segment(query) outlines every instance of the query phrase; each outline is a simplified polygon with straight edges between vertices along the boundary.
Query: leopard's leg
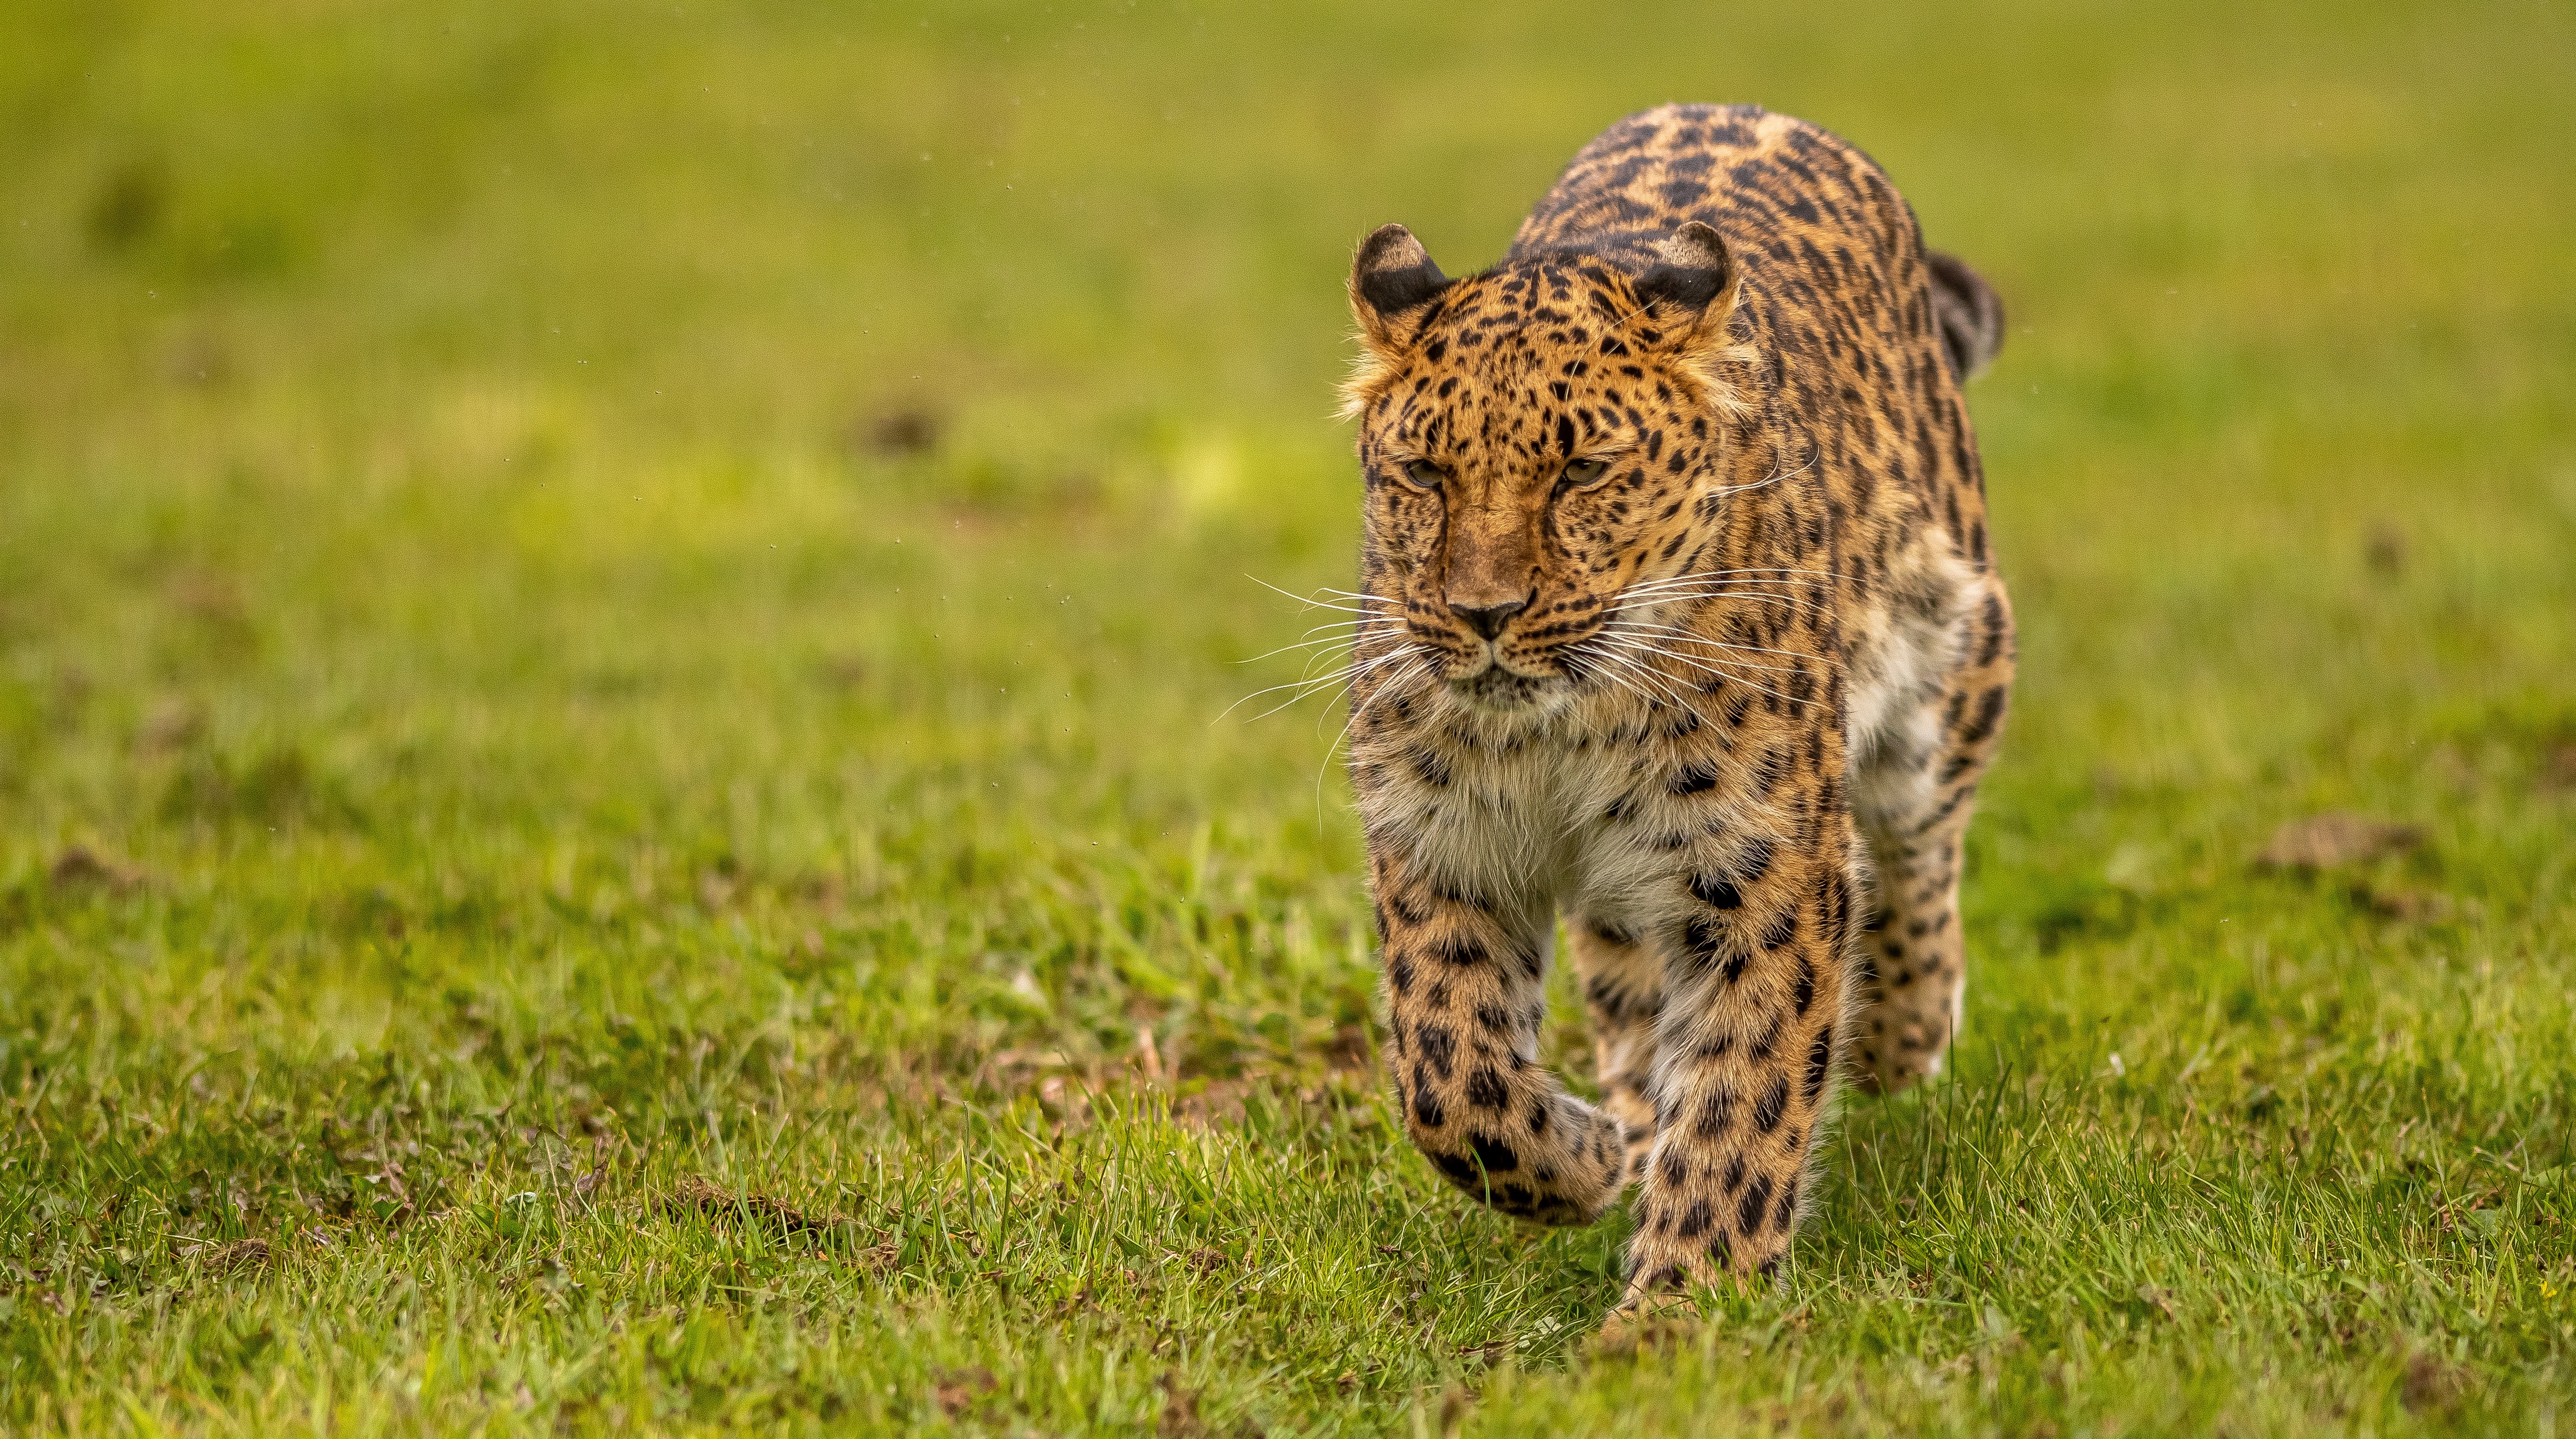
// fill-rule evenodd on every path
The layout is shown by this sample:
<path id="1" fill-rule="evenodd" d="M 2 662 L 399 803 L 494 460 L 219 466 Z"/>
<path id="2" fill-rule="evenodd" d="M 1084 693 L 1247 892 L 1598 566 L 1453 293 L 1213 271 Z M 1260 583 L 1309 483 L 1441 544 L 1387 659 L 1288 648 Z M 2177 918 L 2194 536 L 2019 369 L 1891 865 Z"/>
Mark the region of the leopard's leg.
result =
<path id="1" fill-rule="evenodd" d="M 1990 575 L 1982 578 L 1983 591 L 1968 608 L 1962 660 L 1940 687 L 1894 725 L 1853 786 L 1854 808 L 1869 848 L 1875 880 L 1862 935 L 1863 960 L 1852 1046 L 1856 1082 L 1866 1090 L 1892 1093 L 1938 1071 L 1963 1011 L 1965 954 L 1957 910 L 1963 844 L 1979 780 L 1997 745 L 2013 671 L 2012 620 L 2000 583 Z"/>
<path id="2" fill-rule="evenodd" d="M 1461 885 L 1431 883 L 1395 845 L 1372 838 L 1372 887 L 1383 943 L 1390 1030 L 1390 1067 L 1410 1137 L 1436 1168 L 1461 1189 L 1506 1213 L 1547 1224 L 1589 1223 L 1618 1195 L 1627 1169 L 1620 1126 L 1612 1117 L 1567 1092 L 1559 1078 L 1538 1063 L 1539 1037 L 1547 1012 L 1544 978 L 1552 908 L 1465 893 Z"/>
<path id="3" fill-rule="evenodd" d="M 1846 984 L 1845 962 L 1856 891 L 1856 838 L 1827 783 L 1814 797 L 1818 813 L 1805 838 L 1706 835 L 1692 851 L 1678 918 L 1663 937 L 1664 1005 L 1657 1027 L 1658 1132 L 1643 1185 L 1629 1258 L 1631 1310 L 1692 1282 L 1772 1276 L 1785 1258 L 1800 1210 L 1810 1154 L 1831 1100 Z"/>
<path id="4" fill-rule="evenodd" d="M 1622 1184 L 1640 1179 L 1656 1133 L 1652 1087 L 1655 1056 L 1655 1028 L 1662 1006 L 1662 963 L 1649 946 L 1623 925 L 1595 917 L 1576 915 L 1569 922 L 1575 968 L 1587 1007 L 1604 1109 L 1622 1125 L 1628 1161 Z"/>

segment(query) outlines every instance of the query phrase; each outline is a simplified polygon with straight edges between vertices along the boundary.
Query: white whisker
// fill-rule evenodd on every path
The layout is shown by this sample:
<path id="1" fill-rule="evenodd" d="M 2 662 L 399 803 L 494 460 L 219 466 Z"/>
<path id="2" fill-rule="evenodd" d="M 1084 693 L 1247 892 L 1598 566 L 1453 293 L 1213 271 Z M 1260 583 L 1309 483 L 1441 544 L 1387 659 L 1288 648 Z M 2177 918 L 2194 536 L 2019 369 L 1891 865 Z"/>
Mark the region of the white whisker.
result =
<path id="1" fill-rule="evenodd" d="M 1316 694 L 1328 690 L 1333 691 L 1319 711 L 1318 726 L 1329 713 L 1331 706 L 1370 672 L 1410 652 L 1410 647 L 1400 646 L 1386 653 L 1372 657 L 1347 669 L 1305 681 L 1301 692 L 1253 717 L 1256 721 L 1302 702 Z"/>
<path id="2" fill-rule="evenodd" d="M 1247 579 L 1284 597 L 1310 608 L 1344 608 L 1344 606 L 1315 598 L 1315 594 L 1329 595 L 1343 599 L 1400 608 L 1397 602 L 1371 595 L 1319 586 L 1313 594 L 1301 595 L 1247 574 Z"/>
<path id="3" fill-rule="evenodd" d="M 1635 638 L 1642 638 L 1641 630 L 1654 629 L 1673 634 L 1682 639 L 1718 650 L 1742 653 L 1757 653 L 1796 660 L 1811 659 L 1815 657 L 1795 652 L 1716 640 L 1692 631 L 1660 626 L 1647 626 L 1631 620 L 1613 620 L 1603 627 L 1605 631 L 1618 630 Z M 1757 665 L 1744 662 L 1748 667 L 1792 672 L 1799 667 L 1780 667 Z"/>
<path id="4" fill-rule="evenodd" d="M 1610 635 L 1605 629 L 1604 634 L 1630 651 L 1660 656 L 1697 668 L 1706 669 L 1703 659 L 1682 654 L 1650 639 L 1634 635 Z M 1794 667 L 1769 666 L 1740 660 L 1726 661 L 1742 668 L 1794 674 Z"/>
<path id="5" fill-rule="evenodd" d="M 1292 642 L 1255 656 L 1232 662 L 1238 665 L 1252 664 L 1283 654 L 1322 647 L 1351 647 L 1371 639 L 1383 637 L 1402 626 L 1390 626 L 1374 632 L 1362 631 L 1346 635 L 1334 635 Z"/>
<path id="6" fill-rule="evenodd" d="M 1773 473 L 1760 481 L 1745 485 L 1719 488 L 1711 493 L 1721 496 L 1733 495 L 1763 488 L 1803 473 L 1814 467 L 1821 455 L 1821 447 L 1810 441 L 1810 455 L 1808 461 L 1796 470 L 1784 473 L 1779 470 L 1777 462 Z"/>
<path id="7" fill-rule="evenodd" d="M 1318 656 L 1310 659 L 1308 675 L 1297 680 L 1263 688 L 1241 697 L 1210 723 L 1221 721 L 1236 709 L 1265 695 L 1285 690 L 1299 691 L 1288 700 L 1253 717 L 1256 721 L 1301 701 L 1317 691 L 1354 672 L 1338 668 L 1321 676 L 1312 675 L 1313 661 L 1329 656 Z M 1387 653 L 1369 657 L 1358 666 L 1356 673 L 1365 673 L 1368 669 L 1404 652 L 1407 647 L 1400 644 Z"/>
<path id="8" fill-rule="evenodd" d="M 1602 666 L 1596 671 L 1587 672 L 1593 676 L 1617 684 L 1651 703 L 1654 698 L 1631 680 L 1618 672 L 1617 662 L 1614 656 L 1604 655 L 1578 656 L 1573 652 L 1580 649 L 1580 644 L 1568 647 L 1566 655 L 1569 664 L 1577 664 L 1580 658 L 1594 659 Z"/>
<path id="9" fill-rule="evenodd" d="M 1693 571 L 1689 573 L 1660 580 L 1641 582 L 1647 585 L 1678 583 L 1693 579 L 1756 575 L 1808 575 L 1829 578 L 1837 577 L 1833 571 L 1794 567 L 1738 567 L 1726 569 Z"/>
<path id="10" fill-rule="evenodd" d="M 1384 678 L 1359 705 L 1354 707 L 1344 726 L 1327 747 L 1319 766 L 1314 785 L 1318 822 L 1322 822 L 1321 787 L 1323 776 L 1335 753 L 1368 708 L 1397 685 L 1429 672 L 1432 666 L 1430 661 L 1416 656 L 1420 669 L 1409 666 Z"/>
<path id="11" fill-rule="evenodd" d="M 1647 667 L 1640 661 L 1640 656 L 1651 656 L 1657 652 L 1630 642 L 1605 641 L 1604 636 L 1596 634 L 1584 643 L 1602 641 L 1610 645 L 1609 651 L 1602 656 L 1607 662 L 1624 667 L 1632 674 L 1661 692 L 1664 700 L 1694 713 L 1697 709 L 1686 701 L 1671 678 Z M 1655 697 L 1649 695 L 1650 704 Z"/>
<path id="12" fill-rule="evenodd" d="M 1667 659 L 1725 680 L 1751 688 L 1791 703 L 1802 703 L 1778 691 L 1734 673 L 1731 669 L 1716 668 L 1719 663 L 1745 669 L 1774 670 L 1779 668 L 1751 664 L 1747 662 L 1720 660 L 1706 663 L 1634 640 L 1625 642 L 1631 653 L 1641 653 Z"/>

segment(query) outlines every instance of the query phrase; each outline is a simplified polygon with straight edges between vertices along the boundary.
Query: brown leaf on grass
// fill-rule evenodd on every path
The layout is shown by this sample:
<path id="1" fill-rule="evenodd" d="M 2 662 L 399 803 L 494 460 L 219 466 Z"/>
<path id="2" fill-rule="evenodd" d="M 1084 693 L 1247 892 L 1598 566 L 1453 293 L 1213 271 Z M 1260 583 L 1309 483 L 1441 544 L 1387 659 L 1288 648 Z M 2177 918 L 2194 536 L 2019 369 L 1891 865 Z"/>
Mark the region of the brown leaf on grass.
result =
<path id="1" fill-rule="evenodd" d="M 1184 1127 L 1202 1132 L 1227 1124 L 1240 1123 L 1245 1117 L 1245 1097 L 1253 1086 L 1247 1079 L 1208 1081 L 1194 1092 L 1182 1096 L 1173 1106 L 1174 1119 Z"/>
<path id="2" fill-rule="evenodd" d="M 1657 1296 L 1633 1307 L 1623 1306 L 1614 1310 L 1583 1346 L 1586 1356 L 1595 1360 L 1645 1355 L 1672 1349 L 1701 1330 L 1697 1306 L 1682 1293 Z"/>
<path id="3" fill-rule="evenodd" d="M 2407 546 L 2405 534 L 2392 524 L 2383 521 L 2372 526 L 2365 539 L 2364 554 L 2370 569 L 2384 577 L 2395 578 L 2406 568 Z"/>
<path id="4" fill-rule="evenodd" d="M 1092 1107 L 1091 1093 L 1077 1081 L 1069 1085 L 1064 1075 L 1051 1075 L 1039 1082 L 1037 1089 L 1040 1104 L 1050 1118 L 1066 1124 L 1079 1126 L 1090 1118 Z"/>
<path id="5" fill-rule="evenodd" d="M 720 1220 L 744 1218 L 783 1234 L 821 1234 L 852 1223 L 839 1214 L 814 1218 L 780 1200 L 766 1196 L 734 1194 L 698 1176 L 683 1176 L 662 1200 L 666 1213 L 698 1212 Z"/>
<path id="6" fill-rule="evenodd" d="M 136 744 L 146 753 L 166 753 L 184 749 L 202 736 L 206 723 L 204 712 L 198 705 L 184 698 L 172 697 L 157 701 L 146 715 L 136 737 Z"/>
<path id="7" fill-rule="evenodd" d="M 942 1369 L 935 1374 L 936 1400 L 944 1414 L 953 1418 L 972 1408 L 978 1401 L 998 1388 L 997 1380 L 989 1370 L 980 1366 L 958 1369 Z"/>
<path id="8" fill-rule="evenodd" d="M 931 450 L 938 443 L 940 424 L 937 416 L 922 408 L 904 408 L 882 413 L 852 428 L 868 451 L 887 456 L 915 455 Z"/>
<path id="9" fill-rule="evenodd" d="M 1479 1396 L 1473 1388 L 1453 1385 L 1443 1393 L 1439 1421 L 1439 1430 L 1445 1439 L 1458 1433 Z"/>
<path id="10" fill-rule="evenodd" d="M 2408 1359 L 2400 1388 L 2401 1403 L 2411 1412 L 2448 1409 L 2457 1404 L 2467 1391 L 2470 1376 L 2465 1370 L 2430 1353 L 2418 1351 Z"/>
<path id="11" fill-rule="evenodd" d="M 2423 826 L 2382 820 L 2335 810 L 2281 825 L 2256 861 L 2264 869 L 2314 871 L 2340 867 L 2417 849 L 2426 839 Z"/>
<path id="12" fill-rule="evenodd" d="M 61 851 L 49 868 L 49 879 L 54 888 L 66 891 L 87 888 L 102 888 L 115 893 L 123 893 L 143 885 L 146 877 L 142 871 L 82 845 L 74 844 Z"/>
<path id="13" fill-rule="evenodd" d="M 2411 889 L 2397 889 L 2358 884 L 2351 892 L 2354 903 L 2376 915 L 2411 923 L 2437 922 L 2452 917 L 2456 907 L 2449 896 L 2435 891 Z"/>
<path id="14" fill-rule="evenodd" d="M 246 625 L 246 613 L 238 588 L 229 576 L 213 570 L 197 567 L 185 567 L 172 574 L 166 583 L 166 597 L 172 606 L 202 621 L 226 628 Z"/>
<path id="15" fill-rule="evenodd" d="M 1201 1394 L 1179 1383 L 1175 1374 L 1166 1374 L 1157 1382 L 1167 1398 L 1156 1428 L 1157 1439 L 1215 1439 L 1221 1432 L 1239 1439 L 1260 1439 L 1263 1431 L 1249 1416 L 1240 1418 L 1227 1430 L 1220 1430 L 1199 1413 Z"/>
<path id="16" fill-rule="evenodd" d="M 741 877 L 726 867 L 721 866 L 703 871 L 698 879 L 697 892 L 702 907 L 711 912 L 721 912 L 731 905 L 743 886 Z"/>
<path id="17" fill-rule="evenodd" d="M 826 686 L 837 689 L 855 689 L 865 684 L 870 676 L 871 669 L 866 657 L 854 654 L 826 657 L 816 667 L 816 675 Z"/>
<path id="18" fill-rule="evenodd" d="M 1157 1425 L 1157 1439 L 1204 1439 L 1212 1433 L 1198 1413 L 1199 1392 L 1179 1384 L 1167 1374 L 1160 1382 L 1166 1393 L 1166 1402 Z"/>
<path id="19" fill-rule="evenodd" d="M 2576 740 L 2558 743 L 2543 762 L 2541 784 L 2546 789 L 2564 791 L 2576 791 Z"/>
<path id="20" fill-rule="evenodd" d="M 224 1274 L 265 1267 L 277 1257 L 277 1250 L 266 1241 L 255 1238 L 245 1238 L 218 1245 L 202 1245 L 188 1252 L 189 1256 L 198 1258 L 206 1270 L 213 1273 Z"/>
<path id="21" fill-rule="evenodd" d="M 1334 1070 L 1344 1072 L 1365 1072 L 1371 1068 L 1372 1052 L 1366 1027 L 1356 1023 L 1340 1025 L 1326 1051 L 1327 1061 Z"/>

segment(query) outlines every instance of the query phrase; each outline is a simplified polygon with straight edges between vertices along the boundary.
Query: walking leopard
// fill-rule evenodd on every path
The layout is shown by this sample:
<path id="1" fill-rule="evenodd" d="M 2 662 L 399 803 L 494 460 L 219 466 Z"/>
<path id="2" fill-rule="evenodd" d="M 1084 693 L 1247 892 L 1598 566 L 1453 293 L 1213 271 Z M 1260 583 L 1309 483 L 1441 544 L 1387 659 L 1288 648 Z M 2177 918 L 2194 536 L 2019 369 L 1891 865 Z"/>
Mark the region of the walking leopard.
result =
<path id="1" fill-rule="evenodd" d="M 2002 307 L 1973 270 L 1924 248 L 1914 213 L 1872 160 L 1820 128 L 1754 107 L 1669 106 L 1624 119 L 1580 150 L 1494 268 L 1451 280 L 1401 225 L 1365 238 L 1348 282 L 1360 359 L 1344 391 L 1365 486 L 1350 759 L 1384 964 L 1388 1064 L 1412 1141 L 1449 1180 L 1506 1213 L 1546 1223 L 1587 1223 L 1636 1184 L 1628 1305 L 1696 1283 L 1753 1282 L 1778 1273 L 1812 1187 L 1811 1163 L 1840 1078 L 1894 1091 L 1935 1072 L 1959 1022 L 1965 969 L 1957 912 L 1962 837 L 2005 714 L 2015 658 L 2012 612 L 1988 542 L 1981 463 L 1960 387 L 1999 347 Z M 1539 1061 L 1546 976 L 1561 919 L 1589 1014 L 1604 1102 L 1584 1103 Z"/>

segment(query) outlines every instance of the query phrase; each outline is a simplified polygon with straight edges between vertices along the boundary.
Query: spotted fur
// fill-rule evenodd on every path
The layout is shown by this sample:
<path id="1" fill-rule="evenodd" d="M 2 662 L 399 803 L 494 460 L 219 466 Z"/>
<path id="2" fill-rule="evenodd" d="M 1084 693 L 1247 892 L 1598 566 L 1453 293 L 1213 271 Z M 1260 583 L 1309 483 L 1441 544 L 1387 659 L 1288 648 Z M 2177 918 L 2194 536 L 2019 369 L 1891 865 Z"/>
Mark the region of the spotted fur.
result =
<path id="1" fill-rule="evenodd" d="M 1494 269 L 1452 281 L 1399 225 L 1364 241 L 1349 286 L 1363 353 L 1346 392 L 1367 492 L 1352 757 L 1385 965 L 1390 1067 L 1411 1138 L 1445 1176 L 1505 1212 L 1552 1224 L 1591 1221 L 1634 1180 L 1641 1191 L 1629 1261 L 1631 1304 L 1692 1281 L 1774 1275 L 1813 1187 L 1809 1160 L 1845 1068 L 1866 1088 L 1896 1089 L 1936 1070 L 1957 1023 L 1964 974 L 1955 899 L 1972 794 L 1999 735 L 2015 656 L 2011 612 L 1988 545 L 1980 462 L 1959 386 L 2000 341 L 2001 306 L 1967 266 L 1925 252 L 1914 214 L 1868 157 L 1817 127 L 1752 107 L 1672 106 L 1625 119 L 1581 150 Z M 1545 972 L 1562 915 L 1592 1021 L 1605 1102 L 1587 1105 L 1538 1062 Z"/>

